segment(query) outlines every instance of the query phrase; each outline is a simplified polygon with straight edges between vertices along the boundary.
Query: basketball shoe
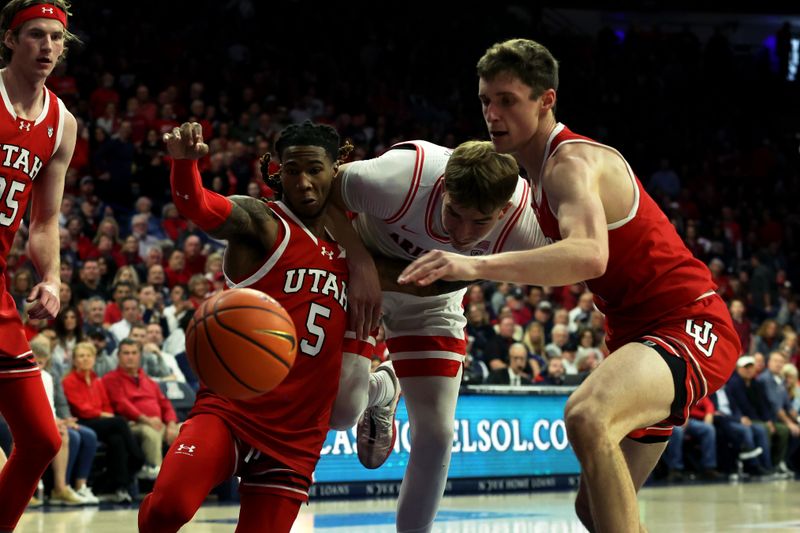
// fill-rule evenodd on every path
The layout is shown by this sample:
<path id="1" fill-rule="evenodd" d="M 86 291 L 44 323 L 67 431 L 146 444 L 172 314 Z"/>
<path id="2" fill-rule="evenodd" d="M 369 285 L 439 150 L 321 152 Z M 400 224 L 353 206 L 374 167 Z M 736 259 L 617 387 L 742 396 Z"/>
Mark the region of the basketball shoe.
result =
<path id="1" fill-rule="evenodd" d="M 395 393 L 388 405 L 368 407 L 360 417 L 357 424 L 357 454 L 362 465 L 369 469 L 375 469 L 381 466 L 389 457 L 396 441 L 396 429 L 394 424 L 397 406 L 401 393 L 399 382 L 392 365 L 390 361 L 385 361 L 376 368 L 375 373 L 386 372 L 395 386 Z"/>

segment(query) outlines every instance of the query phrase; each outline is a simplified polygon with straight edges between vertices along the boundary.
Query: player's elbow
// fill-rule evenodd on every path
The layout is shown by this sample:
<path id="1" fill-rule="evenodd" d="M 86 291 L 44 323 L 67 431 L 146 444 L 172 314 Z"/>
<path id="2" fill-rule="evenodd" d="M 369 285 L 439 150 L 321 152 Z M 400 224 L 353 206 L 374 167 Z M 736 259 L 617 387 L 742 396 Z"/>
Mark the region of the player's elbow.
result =
<path id="1" fill-rule="evenodd" d="M 605 274 L 608 264 L 608 248 L 596 244 L 590 247 L 589 252 L 585 256 L 586 280 L 598 278 Z"/>

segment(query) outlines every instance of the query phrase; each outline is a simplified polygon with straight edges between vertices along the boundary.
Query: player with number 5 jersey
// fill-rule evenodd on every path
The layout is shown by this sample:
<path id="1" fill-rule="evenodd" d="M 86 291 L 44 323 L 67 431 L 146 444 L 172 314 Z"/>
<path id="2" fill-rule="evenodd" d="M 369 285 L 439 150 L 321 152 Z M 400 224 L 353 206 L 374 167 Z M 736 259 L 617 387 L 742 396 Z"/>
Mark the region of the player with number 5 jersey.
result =
<path id="1" fill-rule="evenodd" d="M 231 400 L 202 387 L 188 419 L 167 454 L 153 490 L 143 501 L 138 519 L 141 532 L 174 532 L 190 520 L 212 488 L 234 475 L 240 476 L 241 507 L 237 532 L 289 532 L 302 503 L 307 500 L 313 472 L 328 430 L 330 413 L 338 387 L 343 350 L 369 351 L 369 341 L 358 341 L 346 332 L 348 271 L 345 251 L 326 232 L 326 204 L 333 176 L 349 145 L 340 150 L 338 134 L 331 127 L 308 122 L 284 128 L 276 145 L 281 161 L 280 179 L 269 184 L 282 192 L 282 201 L 271 202 L 244 196 L 223 197 L 203 188 L 195 160 L 208 152 L 199 123 L 185 124 L 164 137 L 174 161 L 171 179 L 173 197 L 180 212 L 214 237 L 228 240 L 222 268 L 230 287 L 257 289 L 271 295 L 288 311 L 295 325 L 298 344 L 297 357 L 285 380 L 273 390 L 249 400 Z M 266 177 L 269 157 L 262 158 L 262 171 Z"/>

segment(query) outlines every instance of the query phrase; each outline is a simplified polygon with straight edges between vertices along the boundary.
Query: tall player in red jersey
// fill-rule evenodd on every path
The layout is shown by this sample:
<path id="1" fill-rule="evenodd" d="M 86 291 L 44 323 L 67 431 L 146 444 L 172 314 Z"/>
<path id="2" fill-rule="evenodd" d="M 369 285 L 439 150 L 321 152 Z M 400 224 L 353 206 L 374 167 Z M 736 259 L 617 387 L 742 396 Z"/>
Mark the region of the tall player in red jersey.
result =
<path id="1" fill-rule="evenodd" d="M 76 38 L 66 30 L 69 4 L 62 1 L 40 2 L 13 0 L 0 11 L 0 29 L 4 35 L 0 51 L 5 67 L 0 72 L 0 249 L 0 271 L 5 273 L 7 255 L 30 201 L 31 205 L 29 231 L 30 254 L 41 280 L 31 291 L 28 300 L 35 303 L 28 313 L 33 318 L 54 318 L 59 310 L 60 274 L 58 216 L 63 193 L 65 174 L 75 146 L 77 123 L 56 95 L 45 87 L 45 81 L 66 50 L 66 42 Z M 43 472 L 60 447 L 60 439 L 42 383 L 41 376 L 28 344 L 12 297 L 6 292 L 5 283 L 0 283 L 0 410 L 9 424 L 14 440 L 14 449 L 0 475 L 0 531 L 13 530 L 30 499 Z"/>
<path id="2" fill-rule="evenodd" d="M 475 257 L 433 252 L 406 268 L 399 281 L 426 284 L 436 279 L 489 279 L 548 286 L 562 286 L 586 280 L 598 308 L 607 315 L 607 344 L 612 353 L 569 398 L 565 415 L 569 439 L 582 467 L 581 484 L 576 503 L 577 514 L 590 531 L 615 532 L 640 531 L 636 494 L 658 461 L 673 425 L 683 424 L 692 405 L 723 385 L 732 372 L 741 349 L 724 302 L 716 295 L 709 270 L 688 251 L 673 226 L 646 192 L 619 151 L 572 132 L 554 118 L 559 65 L 545 46 L 529 40 L 516 39 L 493 45 L 478 62 L 479 91 L 484 117 L 497 151 L 515 155 L 531 179 L 533 203 L 540 225 L 552 244 L 533 250 Z"/>
<path id="3" fill-rule="evenodd" d="M 246 196 L 224 197 L 203 188 L 196 160 L 208 152 L 199 123 L 185 124 L 164 137 L 173 160 L 171 181 L 173 198 L 180 212 L 215 238 L 228 240 L 222 268 L 230 287 L 250 287 L 268 293 L 285 307 L 295 323 L 298 342 L 298 356 L 286 379 L 275 390 L 251 400 L 229 400 L 202 387 L 189 418 L 167 454 L 152 493 L 143 500 L 138 522 L 141 532 L 174 532 L 190 520 L 213 487 L 235 474 L 240 477 L 241 507 L 237 532 L 288 532 L 308 494 L 311 478 L 328 430 L 331 409 L 338 388 L 343 350 L 368 350 L 368 344 L 346 336 L 348 272 L 344 250 L 325 233 L 324 220 L 331 183 L 339 164 L 339 136 L 333 128 L 308 122 L 284 128 L 275 146 L 281 159 L 280 184 L 284 200 L 270 203 Z M 268 159 L 261 167 L 266 176 Z"/>

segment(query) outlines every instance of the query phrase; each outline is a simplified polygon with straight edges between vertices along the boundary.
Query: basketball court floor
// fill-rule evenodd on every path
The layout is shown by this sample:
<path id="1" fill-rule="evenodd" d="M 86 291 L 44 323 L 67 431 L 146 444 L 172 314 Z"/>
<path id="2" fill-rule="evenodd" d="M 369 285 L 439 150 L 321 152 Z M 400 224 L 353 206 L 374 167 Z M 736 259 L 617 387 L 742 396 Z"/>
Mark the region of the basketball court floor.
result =
<path id="1" fill-rule="evenodd" d="M 800 532 L 800 480 L 654 487 L 644 488 L 639 499 L 643 520 L 652 533 L 696 533 L 764 531 L 777 532 Z M 585 531 L 573 514 L 574 492 L 536 492 L 523 494 L 448 497 L 444 499 L 434 529 L 436 533 L 569 533 Z M 292 532 L 353 533 L 390 533 L 394 531 L 394 499 L 315 502 L 303 507 Z M 136 532 L 137 507 L 123 507 L 32 510 L 25 513 L 16 531 L 20 533 L 123 533 Z M 235 528 L 238 506 L 209 504 L 202 508 L 191 523 L 180 531 L 195 533 L 232 532 Z"/>

